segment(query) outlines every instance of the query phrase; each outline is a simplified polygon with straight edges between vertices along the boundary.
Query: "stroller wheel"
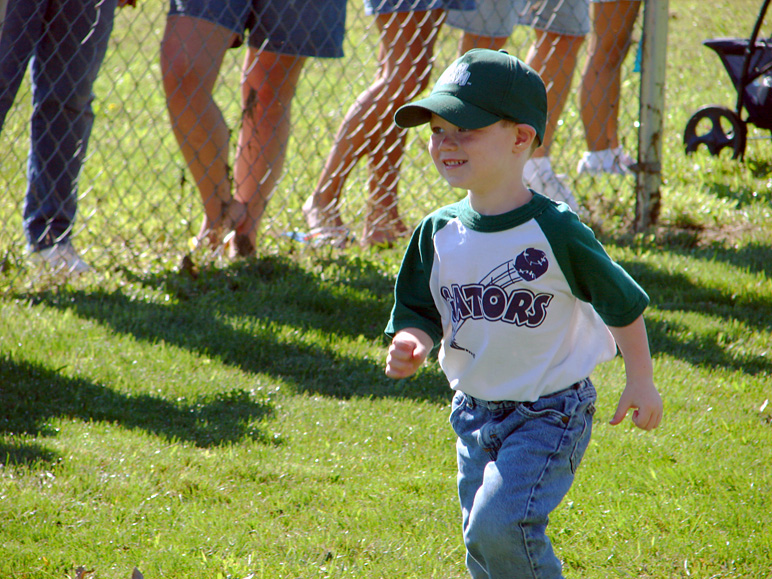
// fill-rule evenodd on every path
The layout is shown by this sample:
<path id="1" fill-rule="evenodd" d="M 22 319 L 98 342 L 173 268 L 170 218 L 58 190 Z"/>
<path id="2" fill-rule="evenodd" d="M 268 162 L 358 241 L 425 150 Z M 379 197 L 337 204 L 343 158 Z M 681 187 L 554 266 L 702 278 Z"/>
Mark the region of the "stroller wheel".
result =
<path id="1" fill-rule="evenodd" d="M 688 155 L 697 150 L 701 144 L 705 144 L 711 155 L 718 156 L 724 148 L 730 148 L 733 152 L 732 159 L 742 158 L 745 150 L 747 129 L 745 125 L 734 111 L 722 106 L 711 105 L 700 108 L 690 119 L 684 132 L 684 140 L 685 150 Z"/>
<path id="2" fill-rule="evenodd" d="M 718 156 L 724 148 L 730 148 L 733 152 L 732 159 L 743 158 L 746 144 L 747 127 L 735 112 L 725 107 L 712 105 L 700 108 L 689 120 L 684 131 L 684 137 L 685 152 L 689 154 L 697 150 L 701 144 L 705 144 L 712 156 Z"/>

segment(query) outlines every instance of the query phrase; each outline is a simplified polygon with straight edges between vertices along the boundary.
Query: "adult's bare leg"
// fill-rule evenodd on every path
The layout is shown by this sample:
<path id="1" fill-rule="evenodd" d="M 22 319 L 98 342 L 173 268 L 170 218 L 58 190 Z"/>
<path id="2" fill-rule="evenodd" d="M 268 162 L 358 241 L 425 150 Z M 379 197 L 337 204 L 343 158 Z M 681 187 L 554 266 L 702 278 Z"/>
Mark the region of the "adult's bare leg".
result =
<path id="1" fill-rule="evenodd" d="M 219 245 L 231 198 L 230 172 L 228 163 L 229 143 L 229 131 L 221 112 L 214 100 L 212 92 L 226 51 L 235 37 L 234 33 L 222 27 L 203 20 L 186 16 L 170 16 L 167 21 L 160 54 L 162 77 L 172 128 L 184 158 L 194 178 L 204 206 L 205 216 L 198 239 L 207 237 L 212 245 Z"/>
<path id="2" fill-rule="evenodd" d="M 246 217 L 237 228 L 237 254 L 248 254 L 254 251 L 258 226 L 282 171 L 290 129 L 291 104 L 305 59 L 297 56 L 279 54 L 250 48 L 245 58 L 243 69 L 242 98 L 242 126 L 239 135 L 234 169 L 235 199 L 247 207 Z"/>
<path id="3" fill-rule="evenodd" d="M 550 32 L 536 30 L 536 39 L 529 51 L 526 61 L 543 79 L 546 85 L 549 115 L 542 146 L 534 152 L 533 158 L 549 156 L 553 136 L 568 96 L 579 50 L 584 40 L 584 36 L 575 36 L 561 35 Z"/>
<path id="4" fill-rule="evenodd" d="M 303 209 L 310 227 L 342 226 L 337 206 L 347 177 L 358 161 L 365 156 L 369 157 L 371 173 L 369 200 L 362 242 L 366 244 L 388 243 L 407 230 L 397 214 L 397 182 L 404 145 L 405 133 L 394 125 L 392 118 L 393 111 L 423 90 L 428 83 L 435 41 L 444 16 L 443 11 L 383 14 L 376 17 L 376 23 L 381 33 L 380 48 L 380 65 L 375 81 L 360 95 L 349 109 L 339 129 L 314 193 L 305 203 Z"/>
<path id="5" fill-rule="evenodd" d="M 580 90 L 580 108 L 588 150 L 597 151 L 619 147 L 618 134 L 618 113 L 619 109 L 621 65 L 629 49 L 632 30 L 641 4 L 640 0 L 620 0 L 615 2 L 592 3 L 593 32 L 590 37 L 588 47 L 588 56 L 582 75 Z"/>
<path id="6" fill-rule="evenodd" d="M 493 37 L 475 34 L 468 32 L 464 32 L 461 37 L 458 47 L 459 55 L 463 55 L 470 50 L 477 48 L 496 50 L 502 49 L 505 45 L 509 37 Z"/>

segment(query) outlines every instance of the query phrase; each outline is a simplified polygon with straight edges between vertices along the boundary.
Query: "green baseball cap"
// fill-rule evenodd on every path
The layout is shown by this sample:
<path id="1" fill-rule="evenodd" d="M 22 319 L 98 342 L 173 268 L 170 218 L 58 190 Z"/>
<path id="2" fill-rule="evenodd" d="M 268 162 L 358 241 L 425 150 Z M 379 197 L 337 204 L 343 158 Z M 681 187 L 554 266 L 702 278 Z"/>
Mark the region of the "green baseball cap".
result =
<path id="1" fill-rule="evenodd" d="M 395 123 L 402 128 L 414 127 L 429 122 L 433 113 L 455 125 L 467 129 L 483 128 L 503 119 L 532 126 L 535 130 L 540 144 L 543 140 L 547 117 L 547 99 L 545 86 L 539 75 L 529 66 L 517 58 L 505 52 L 485 49 L 473 49 L 459 58 L 441 75 L 429 96 L 399 108 L 394 117 Z"/>

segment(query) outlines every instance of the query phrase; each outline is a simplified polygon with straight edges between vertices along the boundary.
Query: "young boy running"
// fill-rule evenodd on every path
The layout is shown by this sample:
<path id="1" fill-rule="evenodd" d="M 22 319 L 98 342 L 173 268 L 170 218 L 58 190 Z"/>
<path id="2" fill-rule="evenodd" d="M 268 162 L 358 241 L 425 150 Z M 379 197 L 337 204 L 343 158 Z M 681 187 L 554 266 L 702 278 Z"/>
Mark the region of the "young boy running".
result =
<path id="1" fill-rule="evenodd" d="M 386 374 L 393 378 L 406 378 L 417 371 L 435 345 L 439 344 L 439 361 L 454 392 L 450 421 L 457 435 L 458 487 L 469 573 L 476 579 L 562 578 L 561 566 L 546 535 L 548 517 L 566 495 L 590 438 L 596 393 L 589 377 L 596 365 L 615 357 L 617 344 L 625 360 L 626 384 L 611 424 L 619 424 L 631 408 L 633 422 L 645 431 L 658 427 L 664 408 L 654 383 L 648 340 L 642 314 L 650 299 L 637 283 L 608 256 L 593 234 L 569 208 L 523 186 L 523 166 L 543 138 L 547 117 L 546 90 L 540 77 L 520 60 L 503 52 L 473 49 L 455 62 L 441 76 L 429 97 L 401 107 L 395 114 L 396 125 L 405 128 L 431 123 L 429 150 L 437 170 L 451 186 L 468 190 L 466 198 L 426 216 L 413 234 L 396 281 L 394 308 L 386 331 L 392 338 L 386 362 Z"/>

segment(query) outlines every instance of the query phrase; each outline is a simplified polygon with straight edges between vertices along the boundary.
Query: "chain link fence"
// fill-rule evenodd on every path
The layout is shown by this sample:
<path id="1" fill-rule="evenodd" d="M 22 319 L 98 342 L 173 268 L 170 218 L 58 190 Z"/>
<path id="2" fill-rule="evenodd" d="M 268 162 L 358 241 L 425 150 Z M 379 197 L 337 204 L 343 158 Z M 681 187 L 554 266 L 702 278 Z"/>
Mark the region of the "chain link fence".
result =
<path id="1" fill-rule="evenodd" d="M 271 59 L 265 86 L 252 86 L 244 79 L 265 62 L 264 55 L 243 45 L 228 49 L 211 88 L 218 110 L 198 111 L 171 103 L 184 80 L 168 81 L 175 68 L 161 57 L 169 4 L 161 0 L 137 0 L 137 7 L 118 9 L 105 58 L 93 87 L 93 126 L 86 152 L 81 141 L 71 155 L 85 154 L 77 182 L 77 213 L 73 221 L 51 238 L 52 227 L 43 228 L 50 242 L 68 236 L 95 276 L 109 276 L 118 269 L 139 273 L 177 268 L 182 257 L 192 252 L 195 259 L 228 260 L 227 253 L 284 252 L 344 241 L 372 246 L 396 242 L 428 212 L 463 195 L 440 181 L 426 152 L 428 129 L 383 132 L 379 127 L 390 125 L 395 105 L 425 91 L 471 39 L 434 12 L 429 35 L 402 56 L 397 73 L 405 89 L 396 91 L 387 81 L 376 95 L 373 88 L 384 76 L 385 51 L 398 21 L 366 15 L 360 0 L 348 0 L 342 58 L 307 58 L 304 63 Z M 635 70 L 643 2 L 620 1 L 592 4 L 591 13 L 610 20 L 595 27 L 603 34 L 576 40 L 575 60 L 559 51 L 564 38 L 549 35 L 536 45 L 539 36 L 530 26 L 515 25 L 512 34 L 493 43 L 525 60 L 537 50 L 547 55 L 543 78 L 549 85 L 560 86 L 564 104 L 550 143 L 551 165 L 591 220 L 598 199 L 634 198 L 634 176 L 610 174 L 608 163 L 628 162 L 618 155 L 609 162 L 595 157 L 588 170 L 587 150 L 619 148 L 636 159 L 639 76 Z M 10 31 L 10 15 L 0 32 L 4 64 L 3 97 L 8 103 L 0 140 L 0 282 L 4 288 L 35 283 L 49 269 L 31 259 L 24 221 L 33 98 L 30 71 L 25 72 L 15 96 L 7 86 L 9 39 L 15 35 L 36 43 L 43 30 Z M 387 121 L 367 128 L 362 140 L 350 139 L 347 162 L 333 161 L 331 151 L 342 147 L 344 131 L 355 132 L 351 119 L 369 112 L 354 104 L 369 102 Z M 173 117 L 194 114 L 221 115 L 226 134 L 196 136 L 191 128 L 174 129 Z M 283 120 L 265 112 L 256 116 L 255 100 L 277 91 L 276 78 L 296 84 L 293 98 L 282 106 Z M 323 177 L 338 180 L 337 205 L 319 204 L 325 210 L 314 215 L 309 209 L 314 192 L 323 201 Z M 217 140 L 228 149 L 225 168 L 207 165 L 202 149 Z M 15 4 L 62 6 L 71 1 L 0 0 L 8 16 Z M 247 201 L 246 209 L 224 203 L 233 195 Z M 409 58 L 426 60 L 426 81 L 418 78 L 421 67 Z M 67 75 L 78 66 L 72 62 L 61 65 L 61 75 Z M 620 72 L 618 102 L 612 74 L 617 68 Z M 109 0 L 86 1 L 106 10 Z M 416 38 L 414 30 L 404 30 L 402 39 Z M 38 66 L 51 54 L 37 54 Z M 597 82 L 584 85 L 581 78 L 593 77 Z M 237 223 L 238 236 L 226 236 Z M 273 104 L 287 97 L 273 94 Z M 477 37 L 477 45 L 491 40 Z M 529 11 L 539 4 L 525 3 Z M 619 26 L 630 27 L 629 36 Z"/>

